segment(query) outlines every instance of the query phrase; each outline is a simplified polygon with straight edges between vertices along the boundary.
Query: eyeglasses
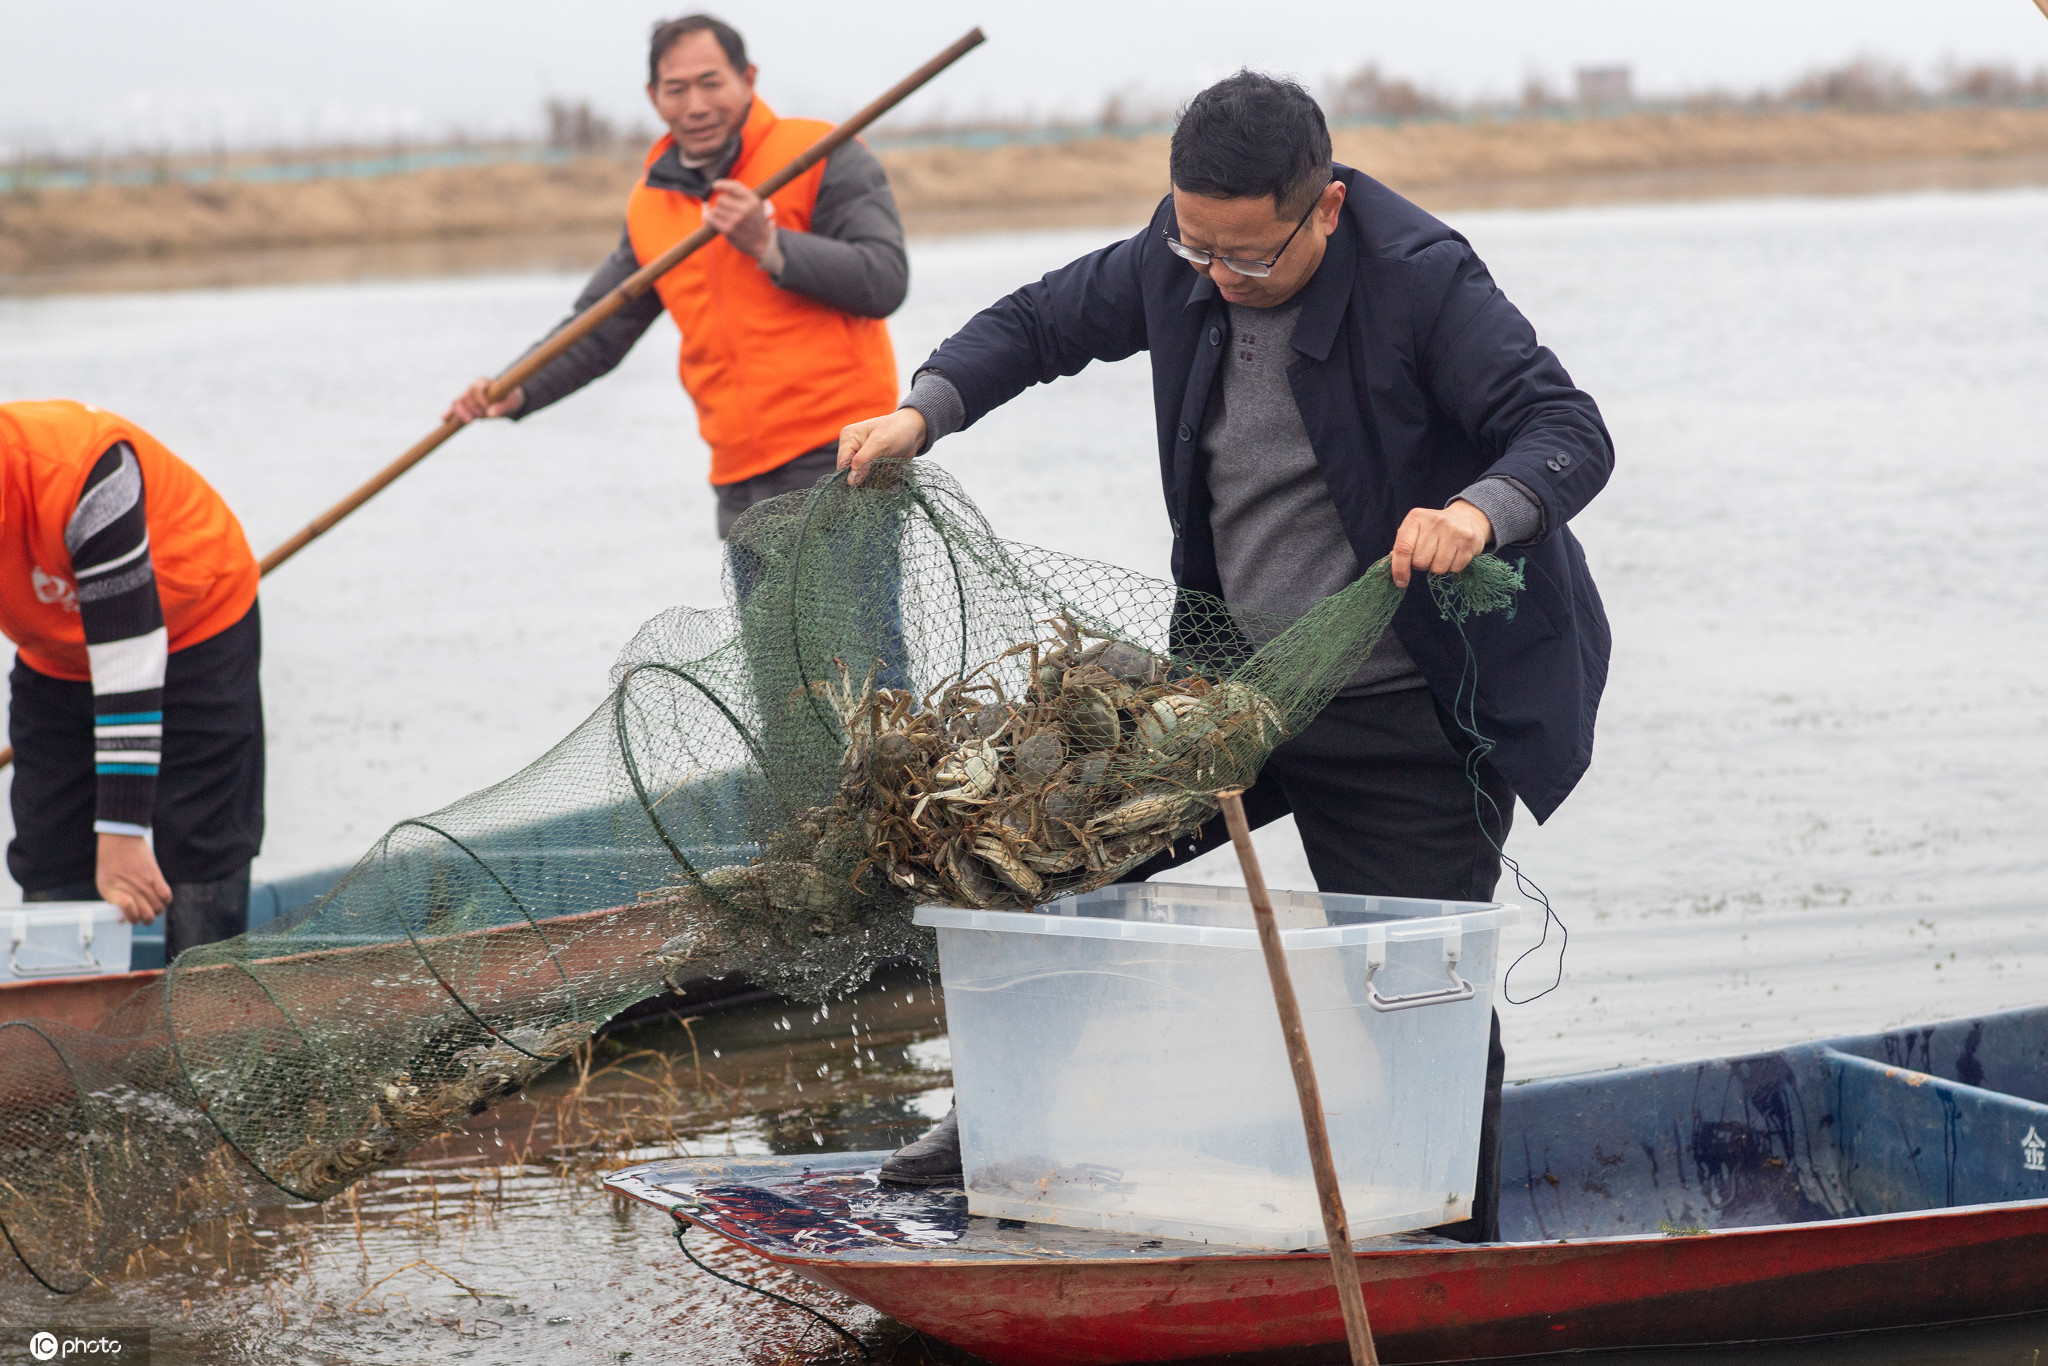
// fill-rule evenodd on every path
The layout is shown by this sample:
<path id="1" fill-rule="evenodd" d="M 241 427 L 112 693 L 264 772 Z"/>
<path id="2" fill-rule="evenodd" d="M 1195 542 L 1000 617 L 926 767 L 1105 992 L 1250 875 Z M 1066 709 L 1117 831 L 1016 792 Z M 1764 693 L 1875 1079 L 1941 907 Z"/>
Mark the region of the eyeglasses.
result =
<path id="1" fill-rule="evenodd" d="M 1174 237 L 1170 231 L 1163 232 L 1167 246 L 1176 255 L 1196 266 L 1222 265 L 1233 273 L 1246 277 L 1261 278 L 1269 276 L 1274 266 L 1314 212 L 1317 205 L 1313 203 L 1271 259 L 1263 261 L 1242 259 L 1213 253 L 1206 250 L 1189 247 Z"/>

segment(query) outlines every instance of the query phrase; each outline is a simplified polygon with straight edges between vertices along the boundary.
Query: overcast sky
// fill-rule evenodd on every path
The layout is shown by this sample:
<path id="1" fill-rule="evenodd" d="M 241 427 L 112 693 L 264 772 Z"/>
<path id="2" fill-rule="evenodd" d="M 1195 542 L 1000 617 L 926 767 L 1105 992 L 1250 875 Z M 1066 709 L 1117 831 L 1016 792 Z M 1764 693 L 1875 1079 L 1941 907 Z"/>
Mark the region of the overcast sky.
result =
<path id="1" fill-rule="evenodd" d="M 941 0 L 727 0 L 712 10 L 743 30 L 762 72 L 762 93 L 785 112 L 829 117 L 849 112 L 965 29 L 980 23 L 991 41 L 926 92 L 908 113 L 1092 113 L 1119 88 L 1150 102 L 1174 100 L 1243 64 L 1323 82 L 1370 62 L 1458 97 L 1514 94 L 1532 72 L 1563 87 L 1580 64 L 1629 63 L 1643 93 L 1777 84 L 1814 66 L 1872 54 L 1930 75 L 1944 60 L 2048 65 L 2048 22 L 2030 0 L 1722 0 L 1713 6 L 1657 0 L 1050 0 L 960 3 Z M 266 0 L 92 0 L 0 0 L 0 143 L 195 145 L 473 131 L 532 131 L 543 97 L 587 99 L 615 119 L 645 121 L 643 46 L 650 22 L 674 11 L 638 0 L 353 0 L 319 6 Z"/>

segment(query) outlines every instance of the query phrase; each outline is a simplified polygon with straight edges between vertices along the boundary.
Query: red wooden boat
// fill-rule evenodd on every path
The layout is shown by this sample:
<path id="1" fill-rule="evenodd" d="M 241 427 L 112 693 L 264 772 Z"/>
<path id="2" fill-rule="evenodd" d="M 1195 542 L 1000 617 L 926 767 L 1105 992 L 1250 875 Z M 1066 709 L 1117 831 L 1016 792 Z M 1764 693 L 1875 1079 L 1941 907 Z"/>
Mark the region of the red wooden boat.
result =
<path id="1" fill-rule="evenodd" d="M 96 1029 L 129 995 L 163 978 L 163 920 L 136 929 L 131 959 L 133 970 L 71 976 L 39 976 L 0 981 L 0 1024 L 16 1021 L 52 1021 L 83 1030 Z M 774 994 L 752 986 L 739 973 L 716 979 L 695 979 L 681 983 L 677 990 L 647 1000 L 605 1023 L 606 1031 L 678 1011 L 695 1012 L 730 1008 L 770 998 Z M 252 887 L 248 922 L 251 930 L 312 903 L 332 888 L 350 869 L 337 867 Z"/>
<path id="2" fill-rule="evenodd" d="M 150 925 L 135 927 L 128 970 L 71 976 L 33 976 L 0 982 L 0 1023 L 17 1020 L 51 1020 L 80 1029 L 91 1029 L 103 1022 L 112 1010 L 136 990 L 160 979 L 164 962 L 164 921 L 160 918 Z M 249 926 L 264 924 L 323 896 L 349 869 L 337 867 L 255 885 L 250 889 Z"/>
<path id="3" fill-rule="evenodd" d="M 1380 1352 L 1387 1362 L 1453 1361 L 1632 1346 L 1752 1342 L 2048 1312 L 2048 1009 L 2033 1009 L 1727 1059 L 1551 1079 L 1510 1087 L 1504 1098 L 1502 1242 L 1467 1246 L 1420 1233 L 1360 1241 L 1356 1252 Z M 999 1366 L 1263 1359 L 1342 1359 L 1343 1329 L 1324 1254 L 1181 1243 L 969 1217 L 964 1192 L 892 1190 L 873 1179 L 882 1152 L 650 1163 L 616 1173 L 606 1184 Z"/>

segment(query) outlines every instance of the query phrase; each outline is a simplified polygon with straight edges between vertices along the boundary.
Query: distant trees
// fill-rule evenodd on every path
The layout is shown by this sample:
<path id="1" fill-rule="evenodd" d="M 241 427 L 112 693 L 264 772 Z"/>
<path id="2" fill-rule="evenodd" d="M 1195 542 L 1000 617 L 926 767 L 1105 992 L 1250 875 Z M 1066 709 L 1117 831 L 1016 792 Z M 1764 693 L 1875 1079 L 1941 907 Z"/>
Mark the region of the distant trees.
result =
<path id="1" fill-rule="evenodd" d="M 1857 110 L 1897 109 L 1939 102 L 1994 106 L 2048 103 L 2048 66 L 2027 74 L 2013 64 L 1945 65 L 1930 82 L 1921 82 L 1905 66 L 1866 55 L 1832 67 L 1813 69 L 1776 92 L 1764 92 L 1750 102 L 1767 106 L 1818 107 Z"/>
<path id="2" fill-rule="evenodd" d="M 610 150 L 619 140 L 618 131 L 612 123 L 594 110 L 588 100 L 571 101 L 550 97 L 543 104 L 547 144 L 550 148 L 584 154 Z"/>
<path id="3" fill-rule="evenodd" d="M 1439 116 L 1455 112 L 1457 107 L 1452 101 L 1425 90 L 1408 79 L 1383 74 L 1377 64 L 1368 64 L 1342 79 L 1325 99 L 1326 112 L 1334 118 L 1410 118 Z"/>
<path id="4" fill-rule="evenodd" d="M 1771 103 L 1819 106 L 1860 110 L 1894 108 L 1923 100 L 1926 93 L 1903 66 L 1865 57 L 1838 66 L 1810 71 L 1783 89 Z"/>
<path id="5" fill-rule="evenodd" d="M 2015 66 L 1981 64 L 1964 67 L 1951 67 L 1945 73 L 1943 91 L 1949 98 L 1990 105 L 2006 105 L 2048 101 L 2048 67 L 2037 68 L 2031 76 L 2023 76 Z"/>
<path id="6" fill-rule="evenodd" d="M 1633 94 L 1627 67 L 1586 67 L 1574 73 L 1574 90 L 1560 90 L 1543 72 L 1531 71 L 1515 100 L 1456 101 L 1371 63 L 1324 85 L 1325 110 L 1337 121 L 1443 117 L 1456 114 L 1550 114 L 1635 107 L 1700 110 L 1815 108 L 1872 111 L 1942 104 L 2017 106 L 2048 103 L 2048 66 L 2027 73 L 2011 63 L 1949 64 L 1924 81 L 1902 64 L 1862 55 L 1836 65 L 1811 69 L 1781 86 L 1741 92 L 1719 87 L 1656 97 Z"/>

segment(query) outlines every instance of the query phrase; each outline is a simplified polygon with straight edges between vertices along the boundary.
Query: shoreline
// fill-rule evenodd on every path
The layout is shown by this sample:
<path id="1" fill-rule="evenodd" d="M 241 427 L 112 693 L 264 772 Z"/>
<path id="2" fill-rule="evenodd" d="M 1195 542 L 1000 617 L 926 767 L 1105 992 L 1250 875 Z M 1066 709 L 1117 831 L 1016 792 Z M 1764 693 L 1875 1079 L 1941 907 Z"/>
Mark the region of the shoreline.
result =
<path id="1" fill-rule="evenodd" d="M 116 186 L 0 193 L 0 295 L 220 287 L 590 268 L 616 242 L 624 199 L 639 167 L 639 157 L 605 156 L 555 163 L 518 162 L 439 168 L 380 178 L 276 183 Z M 2048 186 L 2048 109 L 1935 109 L 1888 113 L 1646 114 L 1610 118 L 1342 127 L 1332 130 L 1337 159 L 1363 169 L 1432 212 Z M 1166 189 L 1166 137 L 1155 136 L 980 148 L 932 147 L 881 152 L 911 235 L 935 236 L 1142 223 Z"/>

